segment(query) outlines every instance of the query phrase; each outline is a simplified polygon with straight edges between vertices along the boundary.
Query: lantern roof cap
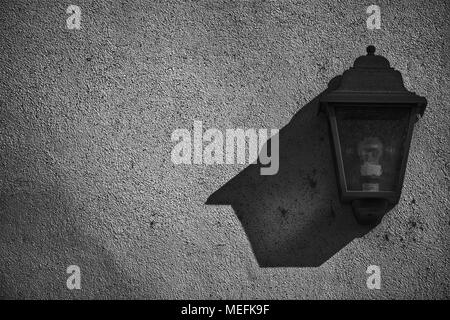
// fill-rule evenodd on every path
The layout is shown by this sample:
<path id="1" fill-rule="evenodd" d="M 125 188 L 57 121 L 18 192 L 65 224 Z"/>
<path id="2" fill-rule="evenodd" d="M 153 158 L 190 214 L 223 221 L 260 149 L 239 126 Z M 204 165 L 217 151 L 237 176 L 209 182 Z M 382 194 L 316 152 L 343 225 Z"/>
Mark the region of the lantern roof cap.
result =
<path id="1" fill-rule="evenodd" d="M 358 57 L 355 61 L 353 67 L 356 68 L 380 68 L 378 69 L 386 68 L 390 68 L 390 64 L 388 60 L 384 57 L 379 55 L 375 55 L 376 48 L 372 45 L 371 45 L 366 48 L 367 54 L 368 55 Z"/>
<path id="2" fill-rule="evenodd" d="M 416 105 L 419 109 L 419 113 L 423 115 L 427 102 L 425 98 L 407 90 L 404 85 L 402 76 L 400 72 L 391 67 L 389 61 L 384 57 L 380 55 L 375 55 L 375 47 L 371 45 L 366 48 L 367 55 L 361 56 L 356 59 L 352 67 L 347 70 L 336 80 L 332 86 L 330 85 L 324 94 L 320 98 L 321 104 L 326 103 L 390 104 L 403 105 L 407 106 Z"/>

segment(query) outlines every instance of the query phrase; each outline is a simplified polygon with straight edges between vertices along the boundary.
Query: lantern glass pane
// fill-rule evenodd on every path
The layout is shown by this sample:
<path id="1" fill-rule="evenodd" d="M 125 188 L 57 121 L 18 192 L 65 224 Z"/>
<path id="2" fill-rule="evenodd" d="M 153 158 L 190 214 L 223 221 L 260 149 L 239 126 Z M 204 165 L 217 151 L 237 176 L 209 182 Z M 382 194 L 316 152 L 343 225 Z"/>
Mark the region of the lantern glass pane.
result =
<path id="1" fill-rule="evenodd" d="M 337 107 L 336 112 L 336 117 L 347 189 L 349 191 L 377 192 L 382 191 L 395 191 L 399 180 L 405 144 L 407 136 L 410 112 L 410 108 L 395 107 L 391 108 L 387 107 L 364 108 L 358 107 Z"/>

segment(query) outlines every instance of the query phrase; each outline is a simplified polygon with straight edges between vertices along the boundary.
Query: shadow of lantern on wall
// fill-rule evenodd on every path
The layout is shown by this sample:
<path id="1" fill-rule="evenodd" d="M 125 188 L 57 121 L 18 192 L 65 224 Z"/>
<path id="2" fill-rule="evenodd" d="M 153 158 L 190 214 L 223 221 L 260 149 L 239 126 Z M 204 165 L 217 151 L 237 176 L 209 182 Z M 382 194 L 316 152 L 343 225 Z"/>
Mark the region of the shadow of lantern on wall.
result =
<path id="1" fill-rule="evenodd" d="M 401 73 L 391 68 L 388 59 L 375 54 L 375 46 L 368 46 L 366 55 L 356 59 L 353 67 L 344 72 L 339 87 L 323 95 L 320 99 L 320 110 L 327 115 L 331 137 L 340 197 L 342 202 L 351 203 L 357 221 L 362 224 L 371 224 L 378 223 L 387 211 L 398 203 L 402 188 L 414 123 L 423 115 L 427 102 L 425 98 L 408 91 L 404 86 Z"/>

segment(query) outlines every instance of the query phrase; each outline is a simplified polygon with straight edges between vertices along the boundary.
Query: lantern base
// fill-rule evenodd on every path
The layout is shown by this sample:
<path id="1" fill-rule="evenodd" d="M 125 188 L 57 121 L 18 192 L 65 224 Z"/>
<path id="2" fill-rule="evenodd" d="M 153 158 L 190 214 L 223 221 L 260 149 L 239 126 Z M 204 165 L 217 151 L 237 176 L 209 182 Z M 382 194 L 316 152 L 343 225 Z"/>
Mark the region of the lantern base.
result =
<path id="1" fill-rule="evenodd" d="M 358 223 L 365 225 L 369 225 L 378 224 L 381 220 L 384 215 L 387 211 L 388 207 L 388 201 L 384 199 L 359 199 L 352 201 L 352 206 L 354 214 Z"/>

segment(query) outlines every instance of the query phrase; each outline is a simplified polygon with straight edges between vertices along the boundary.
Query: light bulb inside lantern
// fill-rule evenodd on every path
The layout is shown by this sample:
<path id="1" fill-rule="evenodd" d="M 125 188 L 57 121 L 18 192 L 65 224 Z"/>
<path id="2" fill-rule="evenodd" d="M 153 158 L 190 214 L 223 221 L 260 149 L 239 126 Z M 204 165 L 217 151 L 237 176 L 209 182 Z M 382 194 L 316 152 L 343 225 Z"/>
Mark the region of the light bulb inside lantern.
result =
<path id="1" fill-rule="evenodd" d="M 369 137 L 364 139 L 358 143 L 358 155 L 361 161 L 360 172 L 361 176 L 362 190 L 365 191 L 375 192 L 379 191 L 380 178 L 383 172 L 380 160 L 383 154 L 383 145 L 381 141 L 378 137 Z"/>

